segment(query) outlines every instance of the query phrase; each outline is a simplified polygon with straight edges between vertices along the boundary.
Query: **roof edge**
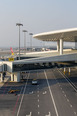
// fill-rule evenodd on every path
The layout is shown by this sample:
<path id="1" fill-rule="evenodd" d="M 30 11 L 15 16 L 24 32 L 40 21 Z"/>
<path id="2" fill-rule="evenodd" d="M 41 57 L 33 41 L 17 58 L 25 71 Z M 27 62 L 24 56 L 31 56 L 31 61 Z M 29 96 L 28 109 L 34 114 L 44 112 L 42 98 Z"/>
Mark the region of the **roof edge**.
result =
<path id="1" fill-rule="evenodd" d="M 66 32 L 77 31 L 77 28 L 68 28 L 70 29 L 65 29 L 53 31 L 46 32 L 33 35 L 33 38 L 35 38 L 39 36 L 49 35 L 54 34 L 62 33 Z"/>

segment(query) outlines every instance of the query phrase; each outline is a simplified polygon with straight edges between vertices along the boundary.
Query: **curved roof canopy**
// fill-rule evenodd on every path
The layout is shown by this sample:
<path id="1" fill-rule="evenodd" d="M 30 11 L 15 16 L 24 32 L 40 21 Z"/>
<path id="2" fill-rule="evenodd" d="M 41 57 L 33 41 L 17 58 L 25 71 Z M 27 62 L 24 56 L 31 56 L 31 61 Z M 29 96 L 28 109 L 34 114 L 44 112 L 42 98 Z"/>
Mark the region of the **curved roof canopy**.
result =
<path id="1" fill-rule="evenodd" d="M 43 41 L 57 41 L 61 39 L 62 37 L 63 41 L 72 42 L 73 42 L 77 41 L 77 28 L 72 28 L 70 29 L 58 30 L 56 31 L 46 32 L 38 34 L 33 35 L 33 38 L 36 38 Z"/>

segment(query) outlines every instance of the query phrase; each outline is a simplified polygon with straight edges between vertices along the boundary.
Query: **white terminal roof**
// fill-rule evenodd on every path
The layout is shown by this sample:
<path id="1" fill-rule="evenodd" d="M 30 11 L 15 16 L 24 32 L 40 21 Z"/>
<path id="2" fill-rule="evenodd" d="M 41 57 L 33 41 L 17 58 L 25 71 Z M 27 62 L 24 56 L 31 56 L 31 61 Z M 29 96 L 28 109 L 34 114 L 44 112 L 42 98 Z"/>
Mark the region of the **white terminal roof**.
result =
<path id="1" fill-rule="evenodd" d="M 56 31 L 46 32 L 38 34 L 33 35 L 33 38 L 36 38 L 43 41 L 57 41 L 61 39 L 62 37 L 63 41 L 72 42 L 73 42 L 77 41 L 77 28 L 72 28 L 70 29 L 58 30 Z"/>

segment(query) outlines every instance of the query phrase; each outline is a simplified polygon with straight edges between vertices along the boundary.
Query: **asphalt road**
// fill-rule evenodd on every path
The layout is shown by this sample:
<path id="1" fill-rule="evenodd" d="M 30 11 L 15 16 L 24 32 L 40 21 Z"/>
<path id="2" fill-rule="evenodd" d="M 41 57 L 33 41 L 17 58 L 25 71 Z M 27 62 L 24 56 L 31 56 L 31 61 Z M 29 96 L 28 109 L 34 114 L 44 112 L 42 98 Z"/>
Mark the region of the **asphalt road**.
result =
<path id="1" fill-rule="evenodd" d="M 71 84 L 60 70 L 56 69 L 53 70 L 51 69 L 47 70 L 43 70 L 32 72 L 27 73 L 24 78 L 26 79 L 20 83 L 10 83 L 8 82 L 4 84 L 5 85 L 0 88 L 0 116 L 77 116 L 77 91 L 75 87 Z M 36 85 L 32 85 L 32 79 L 36 79 L 38 80 L 38 84 Z M 9 93 L 7 92 L 11 90 L 20 90 L 14 93 Z M 73 79 L 73 83 L 76 87 L 77 81 L 76 83 Z"/>

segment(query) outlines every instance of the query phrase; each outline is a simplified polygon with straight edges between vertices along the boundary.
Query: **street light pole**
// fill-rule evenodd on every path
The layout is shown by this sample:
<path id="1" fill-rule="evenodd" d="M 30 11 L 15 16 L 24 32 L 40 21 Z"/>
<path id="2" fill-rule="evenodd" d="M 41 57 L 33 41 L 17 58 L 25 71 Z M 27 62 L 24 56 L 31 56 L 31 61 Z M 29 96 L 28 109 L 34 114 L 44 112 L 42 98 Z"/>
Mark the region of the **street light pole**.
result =
<path id="1" fill-rule="evenodd" d="M 27 30 L 23 30 L 24 34 L 24 54 L 26 54 L 26 32 L 29 32 Z"/>
<path id="2" fill-rule="evenodd" d="M 33 33 L 29 33 L 30 37 L 30 42 L 31 52 L 32 50 L 32 37 Z"/>
<path id="3" fill-rule="evenodd" d="M 20 59 L 20 26 L 22 26 L 24 25 L 20 23 L 16 23 L 16 26 L 19 26 L 19 61 Z"/>

